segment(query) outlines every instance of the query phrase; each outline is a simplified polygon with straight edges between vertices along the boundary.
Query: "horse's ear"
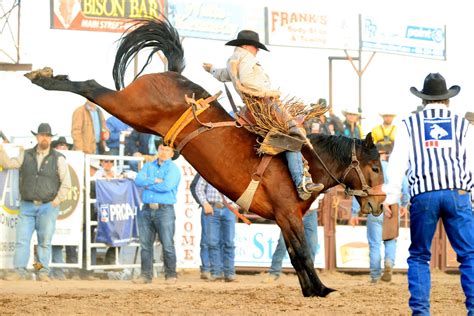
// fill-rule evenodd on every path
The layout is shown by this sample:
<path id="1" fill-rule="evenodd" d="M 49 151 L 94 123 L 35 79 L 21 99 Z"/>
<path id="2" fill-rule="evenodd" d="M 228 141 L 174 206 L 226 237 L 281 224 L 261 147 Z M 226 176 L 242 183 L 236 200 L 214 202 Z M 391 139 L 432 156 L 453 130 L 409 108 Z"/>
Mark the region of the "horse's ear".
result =
<path id="1" fill-rule="evenodd" d="M 371 132 L 369 132 L 366 136 L 364 143 L 365 147 L 370 148 L 376 147 L 375 146 L 375 144 L 374 144 Z"/>

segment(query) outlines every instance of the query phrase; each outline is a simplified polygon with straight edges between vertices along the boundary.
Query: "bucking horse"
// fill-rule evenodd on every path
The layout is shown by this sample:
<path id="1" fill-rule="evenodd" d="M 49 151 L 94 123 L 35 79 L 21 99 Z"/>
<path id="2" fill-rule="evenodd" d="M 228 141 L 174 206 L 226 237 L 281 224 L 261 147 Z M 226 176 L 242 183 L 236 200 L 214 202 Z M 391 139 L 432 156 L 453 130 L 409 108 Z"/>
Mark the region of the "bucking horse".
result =
<path id="1" fill-rule="evenodd" d="M 71 92 L 82 96 L 99 105 L 108 112 L 138 131 L 166 137 L 174 129 L 173 142 L 188 162 L 212 185 L 232 200 L 237 201 L 245 191 L 255 174 L 262 159 L 256 153 L 257 137 L 239 125 L 207 91 L 181 74 L 185 68 L 184 53 L 177 30 L 166 20 L 139 20 L 134 28 L 120 38 L 113 70 L 116 91 L 102 86 L 94 80 L 72 81 L 65 75 L 54 76 L 52 72 L 36 71 L 24 75 L 35 84 L 47 90 Z M 318 194 L 304 201 L 299 198 L 290 175 L 284 155 L 278 154 L 272 159 L 259 179 L 260 181 L 249 207 L 251 211 L 267 219 L 275 220 L 282 232 L 292 264 L 298 276 L 303 295 L 325 297 L 334 290 L 325 286 L 318 277 L 305 238 L 302 218 Z M 302 152 L 309 164 L 311 174 L 319 176 L 315 181 L 323 183 L 326 189 L 339 185 L 345 186 L 347 194 L 355 195 L 361 205 L 361 209 L 367 213 L 381 214 L 384 197 L 380 187 L 384 180 L 378 152 L 369 133 L 364 141 L 338 136 L 318 135 L 310 138 L 312 144 L 303 146 Z M 126 69 L 132 58 L 143 48 L 151 48 L 148 64 L 153 54 L 160 50 L 168 60 L 168 72 L 139 75 L 128 86 L 124 87 L 124 77 Z M 192 96 L 196 99 L 210 100 L 208 108 L 197 117 L 183 119 L 184 112 L 190 113 L 190 105 L 185 96 Z M 186 125 L 177 126 L 176 121 L 187 121 Z"/>

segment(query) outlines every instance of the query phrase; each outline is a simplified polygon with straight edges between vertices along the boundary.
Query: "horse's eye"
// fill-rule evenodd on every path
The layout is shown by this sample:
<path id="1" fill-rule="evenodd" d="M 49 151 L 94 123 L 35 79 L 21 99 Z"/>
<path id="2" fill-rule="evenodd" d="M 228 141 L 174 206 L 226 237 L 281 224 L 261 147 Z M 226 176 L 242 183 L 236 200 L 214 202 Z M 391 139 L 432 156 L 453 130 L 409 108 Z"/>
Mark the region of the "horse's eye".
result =
<path id="1" fill-rule="evenodd" d="M 378 167 L 372 167 L 372 171 L 376 173 L 380 173 L 378 172 L 380 171 Z"/>

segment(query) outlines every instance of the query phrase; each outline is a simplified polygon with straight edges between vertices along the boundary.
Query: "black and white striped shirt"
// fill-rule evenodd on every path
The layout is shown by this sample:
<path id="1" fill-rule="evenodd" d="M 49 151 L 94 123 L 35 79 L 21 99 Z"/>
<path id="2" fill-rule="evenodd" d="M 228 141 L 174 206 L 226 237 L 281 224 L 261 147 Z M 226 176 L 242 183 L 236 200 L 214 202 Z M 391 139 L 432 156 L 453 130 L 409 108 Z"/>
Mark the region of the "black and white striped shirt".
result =
<path id="1" fill-rule="evenodd" d="M 389 195 L 398 193 L 401 186 L 401 180 L 406 171 L 410 188 L 410 193 L 412 197 L 424 192 L 447 189 L 459 189 L 471 191 L 474 185 L 473 170 L 474 157 L 470 157 L 467 146 L 474 146 L 472 135 L 472 130 L 474 126 L 470 126 L 467 120 L 453 113 L 444 104 L 428 104 L 423 111 L 413 114 L 407 118 L 402 120 L 395 142 L 395 147 L 390 158 L 388 174 L 388 184 L 386 188 L 388 204 L 394 198 Z"/>

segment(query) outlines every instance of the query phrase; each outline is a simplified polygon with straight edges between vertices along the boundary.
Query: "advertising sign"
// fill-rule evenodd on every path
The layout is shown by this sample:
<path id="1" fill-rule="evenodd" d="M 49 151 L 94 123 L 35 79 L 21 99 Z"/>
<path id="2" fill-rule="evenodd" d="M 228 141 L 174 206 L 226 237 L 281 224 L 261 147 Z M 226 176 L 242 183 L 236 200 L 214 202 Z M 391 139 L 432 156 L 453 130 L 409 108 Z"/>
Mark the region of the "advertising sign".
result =
<path id="1" fill-rule="evenodd" d="M 51 0 L 51 28 L 57 29 L 78 30 L 112 32 L 123 32 L 134 24 L 134 20 L 144 18 L 159 18 L 166 9 L 166 0 L 124 0 L 120 1 L 110 0 Z"/>
<path id="2" fill-rule="evenodd" d="M 253 8 L 247 4 L 246 5 L 227 3 L 220 1 L 199 1 L 177 0 L 169 3 L 168 18 L 179 32 L 179 36 L 219 40 L 230 40 L 235 38 L 237 33 L 243 29 L 249 29 L 259 33 L 263 42 L 264 22 L 264 12 L 262 8 Z"/>
<path id="3" fill-rule="evenodd" d="M 361 21 L 361 30 L 362 28 L 361 40 L 362 50 L 377 51 L 415 56 L 442 60 L 446 60 L 445 26 L 440 22 L 416 21 L 418 22 L 410 21 L 399 16 L 395 18 L 384 16 L 362 16 Z"/>
<path id="4" fill-rule="evenodd" d="M 359 48 L 358 33 L 358 22 L 357 15 L 346 16 L 342 14 L 332 15 L 317 11 L 306 11 L 303 9 L 296 11 L 288 8 L 282 9 L 268 7 L 266 10 L 266 16 L 268 23 L 268 44 L 273 45 L 335 49 L 351 49 L 355 50 Z"/>

